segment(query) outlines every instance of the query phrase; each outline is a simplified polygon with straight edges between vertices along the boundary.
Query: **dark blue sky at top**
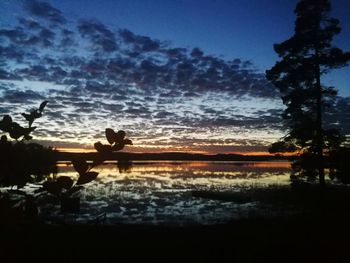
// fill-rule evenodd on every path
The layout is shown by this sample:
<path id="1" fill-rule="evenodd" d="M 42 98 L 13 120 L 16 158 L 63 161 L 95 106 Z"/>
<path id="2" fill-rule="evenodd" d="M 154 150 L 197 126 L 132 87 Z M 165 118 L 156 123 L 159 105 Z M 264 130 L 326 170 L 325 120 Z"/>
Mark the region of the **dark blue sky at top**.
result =
<path id="1" fill-rule="evenodd" d="M 21 106 L 36 105 L 43 99 L 49 99 L 46 116 L 39 121 L 51 123 L 47 127 L 36 131 L 37 138 L 57 146 L 85 146 L 93 140 L 102 139 L 105 126 L 127 129 L 136 142 L 135 149 L 151 151 L 160 147 L 166 150 L 182 150 L 187 149 L 208 152 L 258 151 L 266 149 L 267 145 L 282 135 L 280 114 L 282 105 L 276 91 L 265 79 L 263 73 L 275 63 L 278 58 L 273 50 L 273 44 L 283 41 L 293 34 L 295 16 L 293 12 L 297 0 L 144 0 L 54 0 L 46 1 L 24 0 L 1 0 L 0 5 L 0 53 L 0 113 L 21 112 Z M 350 67 L 345 67 L 324 77 L 324 83 L 336 86 L 341 96 L 333 113 L 332 123 L 343 127 L 346 134 L 350 128 L 350 115 L 344 113 L 350 110 Z M 332 16 L 341 20 L 342 33 L 335 38 L 335 44 L 346 50 L 350 50 L 350 0 L 333 0 Z"/>
<path id="2" fill-rule="evenodd" d="M 272 44 L 281 42 L 291 36 L 293 32 L 295 16 L 293 10 L 298 0 L 284 0 L 280 1 L 270 0 L 141 0 L 76 0 L 72 1 L 62 0 L 52 0 L 48 2 L 61 10 L 67 16 L 68 20 L 80 18 L 95 18 L 112 28 L 126 28 L 136 33 L 164 41 L 169 41 L 176 46 L 193 47 L 199 47 L 206 52 L 230 59 L 238 57 L 252 61 L 255 67 L 262 72 L 273 65 L 278 58 L 272 48 Z M 341 35 L 335 37 L 335 44 L 345 49 L 350 47 L 350 0 L 332 0 L 332 15 L 340 20 L 342 29 Z M 325 78 L 326 84 L 337 86 L 342 96 L 350 96 L 350 70 L 348 66 L 348 68 L 335 71 Z M 2 9 L 0 13 L 3 18 L 0 22 L 5 23 L 16 18 L 11 12 L 11 2 L 21 2 L 21 0 L 2 0 L 8 8 Z M 14 13 L 19 9 L 13 8 Z"/>
<path id="3" fill-rule="evenodd" d="M 293 34 L 295 17 L 293 10 L 298 0 L 155 0 L 106 0 L 100 1 L 96 0 L 60 1 L 56 0 L 51 2 L 72 17 L 96 17 L 108 25 L 128 29 L 138 34 L 145 35 L 162 40 L 169 40 L 177 46 L 199 47 L 209 54 L 222 55 L 228 59 L 239 57 L 252 61 L 258 70 L 264 71 L 275 63 L 277 56 L 273 50 L 272 44 L 281 42 Z M 332 0 L 332 15 L 340 20 L 342 28 L 341 34 L 335 38 L 335 44 L 344 49 L 350 49 L 350 0 Z M 325 79 L 339 78 L 339 82 L 330 81 L 332 85 L 338 84 L 341 94 L 350 96 L 350 72 L 349 68 L 333 72 L 334 76 Z"/>

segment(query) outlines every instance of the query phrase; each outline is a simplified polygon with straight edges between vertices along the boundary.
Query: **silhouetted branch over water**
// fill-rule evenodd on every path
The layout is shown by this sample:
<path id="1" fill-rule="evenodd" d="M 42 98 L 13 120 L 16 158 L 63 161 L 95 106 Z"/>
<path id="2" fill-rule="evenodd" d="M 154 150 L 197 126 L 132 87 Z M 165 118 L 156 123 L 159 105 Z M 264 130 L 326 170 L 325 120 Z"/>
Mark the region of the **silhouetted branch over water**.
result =
<path id="1" fill-rule="evenodd" d="M 43 185 L 33 193 L 36 195 L 47 194 L 52 195 L 61 202 L 61 208 L 62 212 L 74 212 L 79 211 L 80 205 L 79 191 L 83 188 L 82 185 L 86 184 L 96 179 L 99 173 L 91 170 L 108 159 L 108 155 L 123 149 L 127 145 L 132 145 L 132 140 L 125 138 L 126 132 L 121 130 L 116 133 L 113 129 L 107 128 L 105 132 L 109 145 L 105 145 L 99 142 L 94 145 L 97 152 L 93 155 L 92 163 L 87 163 L 85 159 L 77 157 L 71 159 L 74 168 L 79 175 L 78 179 L 74 182 L 74 180 L 68 176 L 51 176 L 57 174 L 57 168 L 56 163 L 59 159 L 58 152 L 49 147 L 49 149 L 35 143 L 23 143 L 32 139 L 31 133 L 37 128 L 32 126 L 36 119 L 41 117 L 44 109 L 49 101 L 45 101 L 40 104 L 39 109 L 34 109 L 28 113 L 22 113 L 22 115 L 28 123 L 28 127 L 23 127 L 13 120 L 9 115 L 5 115 L 0 122 L 0 128 L 3 132 L 8 133 L 11 138 L 15 139 L 15 142 L 8 141 L 7 135 L 1 135 L 0 146 L 0 186 L 5 187 L 17 187 L 16 194 L 24 195 L 25 201 L 25 206 L 24 211 L 35 211 L 35 196 L 17 189 L 23 188 L 27 183 L 40 183 Z M 10 215 L 14 208 L 15 203 L 11 204 L 10 192 L 4 194 L 0 191 L 0 198 L 7 208 Z M 126 171 L 130 165 L 125 162 L 120 164 L 121 169 Z M 18 212 L 17 219 L 22 216 L 21 210 Z M 18 140 L 23 137 L 21 141 Z"/>

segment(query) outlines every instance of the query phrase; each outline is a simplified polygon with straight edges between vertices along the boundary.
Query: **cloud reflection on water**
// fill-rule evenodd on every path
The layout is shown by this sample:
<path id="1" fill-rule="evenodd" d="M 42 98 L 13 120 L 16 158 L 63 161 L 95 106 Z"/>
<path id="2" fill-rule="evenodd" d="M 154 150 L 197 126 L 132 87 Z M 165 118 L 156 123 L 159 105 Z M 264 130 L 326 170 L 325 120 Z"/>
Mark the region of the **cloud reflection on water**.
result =
<path id="1" fill-rule="evenodd" d="M 268 185 L 285 184 L 289 183 L 290 162 L 178 162 L 174 161 L 164 162 L 140 162 L 135 162 L 126 170 L 121 169 L 114 163 L 106 164 L 98 167 L 99 175 L 97 179 L 86 186 L 82 193 L 82 212 L 75 220 L 84 222 L 85 219 L 91 218 L 91 215 L 103 212 L 107 214 L 107 223 L 122 223 L 171 224 L 207 224 L 224 222 L 241 215 L 253 207 L 255 203 L 236 204 L 238 203 L 196 198 L 191 195 L 191 190 L 205 190 L 238 191 L 251 187 Z M 72 167 L 65 164 L 59 164 L 60 174 L 75 177 L 76 173 Z"/>

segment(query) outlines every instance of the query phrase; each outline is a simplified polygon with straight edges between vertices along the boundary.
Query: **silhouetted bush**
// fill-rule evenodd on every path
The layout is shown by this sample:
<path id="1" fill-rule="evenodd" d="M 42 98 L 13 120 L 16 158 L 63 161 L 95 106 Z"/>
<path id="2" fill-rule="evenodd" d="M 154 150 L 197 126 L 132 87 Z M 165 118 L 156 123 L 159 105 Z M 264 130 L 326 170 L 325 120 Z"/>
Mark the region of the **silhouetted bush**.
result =
<path id="1" fill-rule="evenodd" d="M 80 208 L 80 198 L 77 196 L 79 192 L 83 187 L 83 185 L 95 180 L 99 173 L 91 170 L 95 167 L 104 163 L 110 153 L 121 150 L 122 150 L 126 144 L 132 145 L 132 140 L 125 138 L 125 132 L 121 130 L 116 133 L 108 127 L 105 131 L 106 138 L 110 145 L 105 145 L 100 142 L 95 143 L 94 146 L 98 154 L 95 157 L 92 163 L 88 163 L 83 159 L 77 159 L 72 161 L 72 165 L 79 176 L 75 183 L 69 176 L 60 176 L 54 179 L 50 179 L 43 183 L 43 187 L 37 191 L 40 192 L 44 191 L 53 195 L 61 201 L 61 212 L 78 212 Z M 130 166 L 129 162 L 118 163 L 119 169 L 126 171 Z"/>
<path id="2" fill-rule="evenodd" d="M 44 109 L 48 102 L 44 101 L 40 105 L 38 109 L 31 110 L 30 113 L 21 113 L 28 123 L 28 127 L 23 127 L 12 120 L 11 116 L 5 115 L 0 122 L 0 129 L 16 141 L 8 141 L 7 135 L 2 135 L 0 141 L 0 186 L 17 186 L 17 188 L 22 188 L 27 182 L 38 182 L 43 180 L 43 177 L 57 172 L 56 163 L 56 151 L 49 147 L 47 148 L 36 143 L 26 143 L 24 142 L 32 139 L 31 133 L 37 128 L 32 126 L 33 122 L 38 118 L 40 118 Z"/>

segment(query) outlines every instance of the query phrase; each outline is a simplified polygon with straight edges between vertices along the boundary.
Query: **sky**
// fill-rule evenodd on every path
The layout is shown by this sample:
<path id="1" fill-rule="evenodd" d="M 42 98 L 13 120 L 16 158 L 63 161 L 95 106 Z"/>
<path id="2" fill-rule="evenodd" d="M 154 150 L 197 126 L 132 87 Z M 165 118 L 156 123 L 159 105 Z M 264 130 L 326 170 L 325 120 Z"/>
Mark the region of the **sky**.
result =
<path id="1" fill-rule="evenodd" d="M 285 134 L 280 116 L 283 106 L 276 88 L 266 80 L 263 73 L 279 59 L 273 50 L 273 44 L 284 41 L 293 34 L 295 16 L 293 12 L 297 0 L 276 1 L 272 0 L 105 0 L 74 1 L 62 0 L 43 1 L 30 0 L 0 0 L 0 115 L 10 114 L 15 121 L 23 122 L 21 113 L 36 107 L 44 100 L 49 101 L 42 118 L 38 119 L 33 136 L 38 142 L 58 148 L 90 149 L 95 141 L 106 142 L 103 134 L 106 127 L 125 131 L 134 144 L 125 150 L 138 152 L 189 151 L 207 153 L 248 153 L 265 151 L 270 144 Z M 344 134 L 350 134 L 350 66 L 330 73 L 323 78 L 323 83 L 337 87 L 339 96 L 326 123 L 338 126 Z M 333 0 L 331 15 L 341 20 L 342 32 L 334 40 L 334 44 L 345 50 L 350 50 L 350 0 Z"/>

